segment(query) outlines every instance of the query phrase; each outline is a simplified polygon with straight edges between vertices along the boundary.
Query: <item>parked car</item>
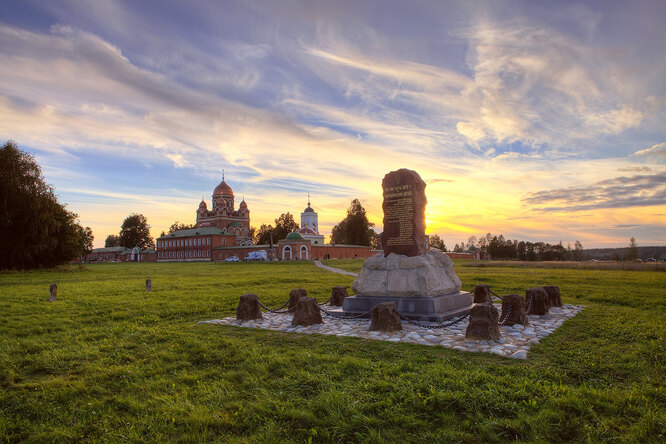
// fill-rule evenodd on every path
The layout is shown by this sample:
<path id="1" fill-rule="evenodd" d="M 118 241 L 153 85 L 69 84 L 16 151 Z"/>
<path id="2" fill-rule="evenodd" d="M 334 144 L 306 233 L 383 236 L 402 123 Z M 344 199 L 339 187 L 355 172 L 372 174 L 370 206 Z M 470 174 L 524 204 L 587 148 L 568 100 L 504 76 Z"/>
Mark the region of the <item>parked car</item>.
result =
<path id="1" fill-rule="evenodd" d="M 238 257 L 236 256 L 231 256 L 227 258 L 224 260 L 227 262 L 236 262 L 240 261 Z"/>

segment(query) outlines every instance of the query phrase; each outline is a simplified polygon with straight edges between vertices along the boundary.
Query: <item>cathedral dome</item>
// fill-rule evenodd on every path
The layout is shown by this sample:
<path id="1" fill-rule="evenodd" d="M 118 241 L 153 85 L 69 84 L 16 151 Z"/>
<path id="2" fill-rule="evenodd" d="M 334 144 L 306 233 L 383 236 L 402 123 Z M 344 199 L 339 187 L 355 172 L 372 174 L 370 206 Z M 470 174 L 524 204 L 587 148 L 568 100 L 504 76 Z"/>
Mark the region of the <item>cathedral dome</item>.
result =
<path id="1" fill-rule="evenodd" d="M 239 208 L 242 209 L 247 209 L 247 203 L 243 200 L 240 204 Z"/>
<path id="2" fill-rule="evenodd" d="M 205 201 L 203 200 L 202 200 L 199 205 L 199 208 L 202 209 L 207 209 L 207 205 Z"/>
<path id="3" fill-rule="evenodd" d="M 222 181 L 220 184 L 219 183 L 213 192 L 213 195 L 219 195 L 234 196 L 233 191 L 229 185 L 225 182 L 224 177 Z"/>
<path id="4" fill-rule="evenodd" d="M 317 233 L 311 228 L 306 226 L 306 227 L 301 228 L 298 232 L 299 233 L 302 235 L 317 235 Z"/>
<path id="5" fill-rule="evenodd" d="M 314 213 L 314 209 L 310 207 L 310 205 L 308 205 L 308 207 L 303 211 L 307 213 L 308 212 Z"/>
<path id="6" fill-rule="evenodd" d="M 298 232 L 297 231 L 293 231 L 287 235 L 285 239 L 288 240 L 303 240 L 303 236 Z"/>

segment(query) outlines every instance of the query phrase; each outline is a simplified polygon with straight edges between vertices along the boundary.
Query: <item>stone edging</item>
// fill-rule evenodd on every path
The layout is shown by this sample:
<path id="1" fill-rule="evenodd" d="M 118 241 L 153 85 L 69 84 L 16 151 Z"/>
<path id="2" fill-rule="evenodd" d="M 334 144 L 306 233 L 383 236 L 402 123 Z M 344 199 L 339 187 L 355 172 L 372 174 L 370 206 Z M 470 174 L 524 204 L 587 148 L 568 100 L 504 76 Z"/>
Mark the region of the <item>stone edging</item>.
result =
<path id="1" fill-rule="evenodd" d="M 442 329 L 428 329 L 415 326 L 404 321 L 402 323 L 403 331 L 388 333 L 367 330 L 371 320 L 343 320 L 324 316 L 324 323 L 305 327 L 291 327 L 292 314 L 263 313 L 263 320 L 246 321 L 242 322 L 233 317 L 199 322 L 199 324 L 216 324 L 310 334 L 315 333 L 319 334 L 354 337 L 393 342 L 403 342 L 426 345 L 447 347 L 463 351 L 480 352 L 488 352 L 511 358 L 526 359 L 530 346 L 538 343 L 558 328 L 564 321 L 573 317 L 585 307 L 566 304 L 562 307 L 551 307 L 548 315 L 543 316 L 529 315 L 529 325 L 500 326 L 501 337 L 498 341 L 488 340 L 466 340 L 465 333 L 468 323 L 468 318 L 451 327 Z M 501 311 L 501 304 L 494 305 Z"/>

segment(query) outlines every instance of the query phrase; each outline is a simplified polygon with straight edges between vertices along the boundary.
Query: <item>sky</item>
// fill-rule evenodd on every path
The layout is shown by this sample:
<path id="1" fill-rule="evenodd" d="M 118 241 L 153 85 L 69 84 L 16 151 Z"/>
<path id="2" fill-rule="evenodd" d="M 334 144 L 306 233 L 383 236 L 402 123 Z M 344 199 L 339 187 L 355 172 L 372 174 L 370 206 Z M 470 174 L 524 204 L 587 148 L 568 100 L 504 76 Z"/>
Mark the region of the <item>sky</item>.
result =
<path id="1" fill-rule="evenodd" d="M 238 202 L 246 199 L 255 228 L 289 210 L 299 222 L 309 192 L 324 235 L 344 217 L 351 200 L 358 197 L 379 233 L 382 228 L 382 177 L 399 168 L 415 169 L 427 183 L 426 233 L 440 235 L 448 246 L 488 232 L 517 240 L 572 243 L 579 239 L 585 248 L 626 246 L 633 236 L 639 245 L 666 245 L 666 8 L 665 1 L 345 1 L 173 1 L 0 1 L 0 141 L 14 140 L 20 148 L 34 155 L 61 201 L 79 215 L 80 224 L 92 227 L 97 248 L 109 234 L 117 234 L 124 218 L 132 212 L 145 214 L 156 238 L 174 222 L 193 223 L 201 197 L 208 202 L 223 173 Z"/>

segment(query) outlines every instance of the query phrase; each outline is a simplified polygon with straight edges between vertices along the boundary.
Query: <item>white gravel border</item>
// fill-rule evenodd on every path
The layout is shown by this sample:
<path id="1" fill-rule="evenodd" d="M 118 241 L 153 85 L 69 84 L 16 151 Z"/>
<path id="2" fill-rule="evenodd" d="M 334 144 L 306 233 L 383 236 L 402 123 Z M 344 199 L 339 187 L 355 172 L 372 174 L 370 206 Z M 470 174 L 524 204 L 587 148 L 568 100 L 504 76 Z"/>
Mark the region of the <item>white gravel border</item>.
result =
<path id="1" fill-rule="evenodd" d="M 528 315 L 529 325 L 500 326 L 501 340 L 466 340 L 465 333 L 468 323 L 468 318 L 449 328 L 435 329 L 421 328 L 402 320 L 402 331 L 388 333 L 368 330 L 370 323 L 370 319 L 352 320 L 345 320 L 323 315 L 324 323 L 305 327 L 301 326 L 291 327 L 292 314 L 263 313 L 263 320 L 239 321 L 234 317 L 199 322 L 199 324 L 215 324 L 309 334 L 314 333 L 395 342 L 404 342 L 424 345 L 441 346 L 463 351 L 480 352 L 488 352 L 511 358 L 526 359 L 530 346 L 538 343 L 558 328 L 564 321 L 573 317 L 585 307 L 566 304 L 562 307 L 551 307 L 547 316 Z M 500 313 L 502 304 L 494 304 Z"/>

